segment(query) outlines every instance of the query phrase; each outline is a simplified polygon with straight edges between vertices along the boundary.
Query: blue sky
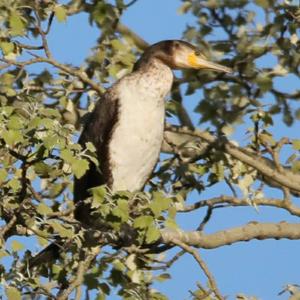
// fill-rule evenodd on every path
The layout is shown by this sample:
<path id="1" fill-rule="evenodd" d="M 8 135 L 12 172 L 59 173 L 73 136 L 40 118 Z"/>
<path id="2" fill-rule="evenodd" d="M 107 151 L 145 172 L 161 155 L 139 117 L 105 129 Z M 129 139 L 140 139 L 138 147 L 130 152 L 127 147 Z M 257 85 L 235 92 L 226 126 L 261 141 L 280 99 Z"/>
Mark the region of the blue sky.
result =
<path id="1" fill-rule="evenodd" d="M 240 292 L 250 295 L 255 295 L 260 299 L 266 300 L 279 299 L 287 299 L 287 295 L 277 296 L 283 285 L 290 283 L 300 283 L 300 260 L 297 259 L 300 252 L 300 241 L 289 241 L 285 240 L 279 241 L 270 240 L 266 241 L 253 241 L 246 243 L 241 243 L 212 250 L 201 250 L 202 255 L 216 279 L 223 295 L 229 295 L 228 299 L 234 299 L 234 295 Z M 148 42 L 152 43 L 166 39 L 180 39 L 187 24 L 194 25 L 195 19 L 190 15 L 178 15 L 177 10 L 182 2 L 178 0 L 139 0 L 124 14 L 122 21 Z M 49 39 L 49 44 L 55 58 L 64 63 L 71 63 L 76 66 L 82 64 L 85 58 L 89 54 L 99 35 L 99 30 L 95 27 L 91 28 L 85 15 L 69 17 L 66 23 L 60 23 L 54 22 Z M 172 279 L 156 286 L 173 300 L 189 299 L 188 291 L 196 288 L 196 282 L 206 283 L 206 280 L 198 266 L 190 256 L 186 255 L 171 268 Z M 251 207 L 248 208 L 240 208 L 216 210 L 213 223 L 207 227 L 207 233 L 244 224 L 253 220 L 267 222 L 274 222 L 284 220 L 297 222 L 296 218 L 289 217 L 284 211 L 279 211 L 268 208 L 260 208 L 258 213 Z M 178 218 L 184 229 L 192 230 L 203 216 L 199 211 Z M 220 184 L 214 188 L 199 195 L 194 192 L 191 200 L 203 199 L 229 192 Z M 279 125 L 277 132 L 279 137 L 282 133 L 289 133 L 291 137 L 297 138 L 296 129 L 288 129 L 284 126 Z M 185 102 L 190 111 L 199 99 L 199 94 L 187 97 Z M 261 62 L 271 68 L 272 61 L 267 59 Z M 244 127 L 243 132 L 239 132 L 238 137 L 245 136 Z M 117 299 L 113 295 L 110 299 Z"/>

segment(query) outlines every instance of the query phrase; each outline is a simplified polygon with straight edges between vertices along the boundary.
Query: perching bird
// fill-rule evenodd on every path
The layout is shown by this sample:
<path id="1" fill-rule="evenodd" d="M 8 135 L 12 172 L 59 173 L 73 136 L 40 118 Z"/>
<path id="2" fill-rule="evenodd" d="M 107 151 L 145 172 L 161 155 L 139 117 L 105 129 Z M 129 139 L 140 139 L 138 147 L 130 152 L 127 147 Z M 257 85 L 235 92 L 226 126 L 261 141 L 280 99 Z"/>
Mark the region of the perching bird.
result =
<path id="1" fill-rule="evenodd" d="M 74 200 L 76 204 L 75 218 L 88 225 L 90 209 L 83 201 L 89 196 L 89 189 L 105 183 L 113 192 L 127 190 L 132 192 L 141 190 L 152 173 L 158 159 L 163 138 L 165 110 L 164 99 L 170 91 L 173 81 L 172 69 L 209 69 L 227 73 L 232 72 L 230 68 L 211 62 L 194 46 L 186 42 L 178 40 L 165 40 L 150 46 L 136 63 L 132 72 L 115 83 L 100 99 L 86 124 L 78 142 L 84 147 L 88 141 L 94 144 L 99 162 L 99 168 L 90 162 L 90 167 L 83 177 L 74 180 Z M 61 242 L 51 244 L 32 259 L 29 265 L 32 267 L 57 258 L 63 246 Z"/>
<path id="2" fill-rule="evenodd" d="M 79 203 L 89 196 L 89 189 L 105 183 L 113 192 L 124 190 L 132 192 L 141 190 L 149 178 L 155 166 L 158 159 L 163 138 L 165 110 L 164 99 L 171 89 L 173 81 L 172 69 L 209 69 L 228 73 L 232 70 L 227 67 L 211 62 L 194 46 L 186 42 L 178 40 L 165 40 L 150 46 L 136 63 L 132 72 L 115 83 L 103 96 L 97 104 L 82 132 L 79 142 L 84 148 L 87 142 L 93 143 L 96 148 L 97 155 L 100 165 L 99 169 L 91 163 L 90 168 L 83 177 L 74 181 L 74 199 L 77 204 L 76 217 L 82 221 L 87 218 L 85 206 Z"/>

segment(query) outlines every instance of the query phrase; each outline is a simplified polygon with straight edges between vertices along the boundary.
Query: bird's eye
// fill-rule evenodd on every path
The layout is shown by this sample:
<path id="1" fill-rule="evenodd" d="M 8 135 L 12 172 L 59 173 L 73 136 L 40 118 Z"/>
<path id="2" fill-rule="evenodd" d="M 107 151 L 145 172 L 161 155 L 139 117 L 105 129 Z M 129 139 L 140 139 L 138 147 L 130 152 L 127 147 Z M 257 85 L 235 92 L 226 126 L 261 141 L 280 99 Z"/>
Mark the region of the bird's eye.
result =
<path id="1" fill-rule="evenodd" d="M 179 48 L 180 46 L 181 45 L 177 42 L 174 43 L 175 48 Z"/>
<path id="2" fill-rule="evenodd" d="M 196 51 L 195 49 L 195 54 L 196 56 L 200 56 L 201 54 L 201 52 L 198 48 Z"/>

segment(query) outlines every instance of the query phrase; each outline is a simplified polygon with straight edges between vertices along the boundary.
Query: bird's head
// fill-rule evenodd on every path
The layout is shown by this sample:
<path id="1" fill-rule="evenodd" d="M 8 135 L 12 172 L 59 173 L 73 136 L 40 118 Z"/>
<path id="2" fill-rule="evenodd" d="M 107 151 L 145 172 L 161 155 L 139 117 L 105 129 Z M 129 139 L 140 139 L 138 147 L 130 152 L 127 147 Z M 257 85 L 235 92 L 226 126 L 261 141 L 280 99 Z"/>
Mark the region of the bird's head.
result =
<path id="1" fill-rule="evenodd" d="M 178 40 L 166 40 L 157 43 L 149 47 L 141 57 L 140 61 L 155 58 L 160 60 L 171 68 L 174 69 L 208 69 L 227 73 L 231 73 L 233 70 L 227 67 L 210 61 L 194 46 L 184 41 Z"/>

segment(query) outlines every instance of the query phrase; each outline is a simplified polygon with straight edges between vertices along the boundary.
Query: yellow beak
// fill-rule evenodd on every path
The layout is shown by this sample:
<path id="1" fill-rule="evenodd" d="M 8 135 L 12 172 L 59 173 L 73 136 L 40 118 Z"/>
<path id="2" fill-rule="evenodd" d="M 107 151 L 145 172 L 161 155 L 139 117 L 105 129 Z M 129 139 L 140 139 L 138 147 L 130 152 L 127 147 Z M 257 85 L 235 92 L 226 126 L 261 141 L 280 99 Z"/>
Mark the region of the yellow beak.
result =
<path id="1" fill-rule="evenodd" d="M 222 65 L 212 62 L 208 61 L 204 56 L 198 56 L 193 53 L 188 56 L 188 61 L 189 65 L 193 68 L 200 69 L 211 69 L 211 70 L 223 72 L 228 73 L 232 73 L 233 71 L 232 69 Z"/>

